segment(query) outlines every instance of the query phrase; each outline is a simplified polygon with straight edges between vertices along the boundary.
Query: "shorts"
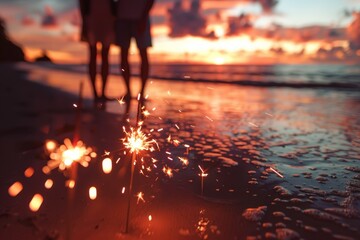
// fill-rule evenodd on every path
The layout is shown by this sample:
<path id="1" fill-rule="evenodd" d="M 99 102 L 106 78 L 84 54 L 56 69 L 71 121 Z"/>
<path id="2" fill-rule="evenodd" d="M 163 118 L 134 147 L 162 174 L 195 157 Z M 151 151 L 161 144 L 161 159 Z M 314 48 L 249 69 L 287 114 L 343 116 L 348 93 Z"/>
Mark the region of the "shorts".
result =
<path id="1" fill-rule="evenodd" d="M 135 38 L 138 49 L 142 49 L 153 46 L 152 45 L 152 41 L 150 29 L 150 18 L 148 18 L 147 24 L 144 32 L 139 34 L 138 31 L 138 20 L 118 19 L 116 20 L 115 43 L 122 48 L 127 48 L 127 50 L 130 46 L 131 38 Z"/>

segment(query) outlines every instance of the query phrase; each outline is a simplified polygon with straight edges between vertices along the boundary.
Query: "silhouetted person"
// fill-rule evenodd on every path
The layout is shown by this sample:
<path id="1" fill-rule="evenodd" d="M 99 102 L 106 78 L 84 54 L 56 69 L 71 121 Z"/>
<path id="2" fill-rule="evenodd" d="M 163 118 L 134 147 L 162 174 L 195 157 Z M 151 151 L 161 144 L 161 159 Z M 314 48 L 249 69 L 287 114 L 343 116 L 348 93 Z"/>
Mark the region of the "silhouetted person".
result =
<path id="1" fill-rule="evenodd" d="M 6 29 L 5 22 L 1 17 L 0 20 L 0 62 L 10 62 L 21 61 L 25 61 L 24 54 L 23 50 L 21 48 L 11 41 L 7 34 Z"/>
<path id="2" fill-rule="evenodd" d="M 149 63 L 148 59 L 147 48 L 152 46 L 150 27 L 150 20 L 149 13 L 154 3 L 154 0 L 118 0 L 116 12 L 117 17 L 116 24 L 116 44 L 120 46 L 121 52 L 121 60 L 120 69 L 126 85 L 127 91 L 125 98 L 127 100 L 131 98 L 130 80 L 131 73 L 128 59 L 130 43 L 132 38 L 135 38 L 141 59 L 141 69 L 140 69 L 142 85 L 140 94 L 143 96 L 149 72 Z"/>
<path id="3" fill-rule="evenodd" d="M 95 106 L 106 99 L 105 92 L 109 69 L 109 63 L 108 58 L 110 46 L 114 39 L 114 17 L 112 13 L 113 6 L 111 8 L 112 0 L 80 0 L 80 9 L 83 22 L 81 40 L 88 42 L 89 52 L 89 61 L 88 68 L 93 94 Z M 101 77 L 102 81 L 101 94 L 99 95 L 96 89 L 97 61 L 97 43 L 101 43 L 101 57 L 102 61 L 101 68 Z"/>

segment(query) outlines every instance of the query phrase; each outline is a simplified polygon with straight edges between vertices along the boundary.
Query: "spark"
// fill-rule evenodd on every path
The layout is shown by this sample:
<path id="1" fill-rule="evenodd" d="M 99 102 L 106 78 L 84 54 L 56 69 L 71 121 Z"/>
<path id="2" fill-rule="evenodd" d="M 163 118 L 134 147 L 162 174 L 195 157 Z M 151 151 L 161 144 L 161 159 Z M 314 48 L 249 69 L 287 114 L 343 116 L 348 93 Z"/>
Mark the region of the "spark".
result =
<path id="1" fill-rule="evenodd" d="M 151 113 L 147 110 L 145 110 L 142 112 L 145 117 L 148 117 L 150 114 Z"/>
<path id="2" fill-rule="evenodd" d="M 73 189 L 75 186 L 75 181 L 73 180 L 67 180 L 65 183 L 65 184 L 68 188 Z"/>
<path id="3" fill-rule="evenodd" d="M 135 130 L 133 129 L 135 128 L 130 128 L 130 130 L 131 131 L 127 132 L 124 127 L 123 129 L 126 135 L 126 137 L 122 139 L 125 148 L 129 149 L 130 154 L 131 153 L 135 152 L 137 154 L 141 151 L 146 150 L 153 151 L 155 150 L 154 145 L 156 145 L 158 149 L 159 147 L 157 143 L 154 139 L 149 139 L 149 138 L 145 133 L 141 131 L 141 127 L 140 127 Z"/>
<path id="4" fill-rule="evenodd" d="M 9 187 L 8 192 L 10 196 L 15 197 L 23 190 L 23 186 L 20 182 L 16 182 L 14 183 Z"/>
<path id="5" fill-rule="evenodd" d="M 52 188 L 53 184 L 53 180 L 49 179 L 47 179 L 44 184 L 45 188 L 48 189 Z"/>
<path id="6" fill-rule="evenodd" d="M 201 171 L 201 175 L 200 173 L 199 176 L 204 177 L 208 176 L 208 173 L 207 175 L 206 171 L 203 170 L 199 164 L 198 166 Z"/>
<path id="7" fill-rule="evenodd" d="M 270 167 L 271 172 L 272 171 L 281 178 L 284 178 L 284 176 L 276 170 L 274 168 Z"/>
<path id="8" fill-rule="evenodd" d="M 265 112 L 265 114 L 271 117 L 273 117 L 273 115 L 267 112 Z"/>
<path id="9" fill-rule="evenodd" d="M 190 163 L 189 162 L 187 158 L 179 157 L 178 158 L 181 162 L 181 163 L 186 166 Z"/>
<path id="10" fill-rule="evenodd" d="M 116 99 L 120 105 L 124 105 L 125 104 L 124 97 L 123 95 L 121 99 L 119 98 L 120 99 Z"/>
<path id="11" fill-rule="evenodd" d="M 207 175 L 206 170 L 205 172 L 199 164 L 198 167 L 201 171 L 201 174 L 198 175 L 201 177 L 201 195 L 203 195 L 204 189 L 203 191 L 204 187 L 204 177 L 208 176 L 208 173 Z"/>
<path id="12" fill-rule="evenodd" d="M 48 141 L 47 141 L 45 145 L 47 150 L 50 151 L 51 151 L 55 150 L 56 146 L 56 143 L 54 141 L 50 140 Z"/>
<path id="13" fill-rule="evenodd" d="M 86 146 L 82 141 L 78 141 L 74 146 L 70 139 L 66 138 L 63 144 L 58 147 L 54 149 L 47 149 L 50 153 L 50 159 L 47 164 L 47 166 L 51 170 L 58 167 L 62 171 L 71 167 L 74 162 L 78 163 L 85 167 L 87 167 L 92 158 L 96 157 L 96 153 L 92 151 L 92 148 Z"/>
<path id="14" fill-rule="evenodd" d="M 249 125 L 251 125 L 255 127 L 259 127 L 259 126 L 251 122 L 249 122 Z"/>
<path id="15" fill-rule="evenodd" d="M 107 174 L 111 173 L 112 169 L 112 160 L 109 158 L 105 158 L 104 160 L 103 158 L 102 164 L 102 168 L 104 173 Z"/>
<path id="16" fill-rule="evenodd" d="M 170 167 L 164 166 L 162 170 L 167 176 L 171 178 L 173 175 L 172 171 L 173 171 Z"/>
<path id="17" fill-rule="evenodd" d="M 180 129 L 178 125 L 176 123 L 175 126 L 178 130 Z"/>
<path id="18" fill-rule="evenodd" d="M 73 106 L 75 108 L 79 107 L 78 106 L 78 105 L 74 103 Z"/>
<path id="19" fill-rule="evenodd" d="M 89 197 L 91 200 L 95 200 L 97 197 L 97 191 L 96 187 L 93 186 L 89 188 Z"/>
<path id="20" fill-rule="evenodd" d="M 152 221 L 152 215 L 149 215 L 148 218 L 149 221 Z"/>
<path id="21" fill-rule="evenodd" d="M 126 193 L 125 192 L 125 187 L 123 187 L 122 190 L 122 194 Z"/>
<path id="22" fill-rule="evenodd" d="M 31 167 L 29 167 L 24 171 L 24 175 L 28 178 L 32 177 L 34 173 L 34 169 Z"/>
<path id="23" fill-rule="evenodd" d="M 144 197 L 144 194 L 141 192 L 140 192 L 136 195 L 137 197 L 137 204 L 138 204 L 140 200 L 144 202 L 145 204 L 145 201 L 143 197 Z"/>
<path id="24" fill-rule="evenodd" d="M 120 157 L 116 160 L 116 164 L 118 164 L 118 162 L 122 159 Z"/>
<path id="25" fill-rule="evenodd" d="M 29 206 L 30 210 L 34 212 L 38 211 L 41 206 L 43 202 L 43 198 L 42 195 L 38 194 L 35 194 L 29 204 Z"/>
<path id="26" fill-rule="evenodd" d="M 209 118 L 211 117 L 205 116 L 209 121 L 213 122 L 213 119 Z"/>

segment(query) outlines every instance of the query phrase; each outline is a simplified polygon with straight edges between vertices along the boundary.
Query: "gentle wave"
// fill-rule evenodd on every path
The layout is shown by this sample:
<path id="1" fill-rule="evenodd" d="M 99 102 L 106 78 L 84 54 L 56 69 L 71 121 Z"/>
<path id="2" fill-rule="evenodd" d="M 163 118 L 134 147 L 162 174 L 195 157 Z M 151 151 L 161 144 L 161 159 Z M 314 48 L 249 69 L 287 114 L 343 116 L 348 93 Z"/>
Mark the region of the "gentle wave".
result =
<path id="1" fill-rule="evenodd" d="M 354 65 L 259 65 L 225 65 L 221 66 L 207 65 L 197 65 L 151 64 L 150 78 L 162 80 L 207 83 L 232 84 L 244 86 L 263 87 L 279 87 L 302 88 L 314 88 L 319 89 L 324 88 L 328 89 L 351 90 L 360 91 L 360 66 Z M 45 67 L 80 73 L 86 73 L 87 65 L 83 64 L 71 65 L 66 65 L 46 64 Z M 115 75 L 120 75 L 119 66 L 114 64 L 110 68 L 110 72 Z M 134 76 L 139 77 L 139 66 L 134 64 L 131 69 Z"/>

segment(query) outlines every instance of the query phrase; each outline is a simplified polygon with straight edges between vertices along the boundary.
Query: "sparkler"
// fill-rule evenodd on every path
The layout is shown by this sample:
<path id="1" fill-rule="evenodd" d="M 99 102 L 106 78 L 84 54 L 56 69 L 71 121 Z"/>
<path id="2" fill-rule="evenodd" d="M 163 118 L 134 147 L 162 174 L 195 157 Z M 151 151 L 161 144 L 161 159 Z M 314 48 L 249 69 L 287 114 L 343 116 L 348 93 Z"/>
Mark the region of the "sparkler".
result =
<path id="1" fill-rule="evenodd" d="M 201 178 L 201 195 L 203 195 L 204 180 L 204 177 L 208 176 L 208 172 L 207 174 L 206 171 L 203 170 L 199 164 L 198 166 L 201 172 L 199 175 Z"/>
<path id="2" fill-rule="evenodd" d="M 126 137 L 122 139 L 124 147 L 131 153 L 131 159 L 130 166 L 131 164 L 130 178 L 128 190 L 128 198 L 127 215 L 126 222 L 125 233 L 128 233 L 130 212 L 131 200 L 135 166 L 137 162 L 137 155 L 142 151 L 155 151 L 155 146 L 159 147 L 157 143 L 154 139 L 150 139 L 149 135 L 148 135 L 141 131 L 141 125 L 144 123 L 140 119 L 140 115 L 142 112 L 144 116 L 148 116 L 149 112 L 145 110 L 141 111 L 143 108 L 141 105 L 141 95 L 139 94 L 137 99 L 138 101 L 137 115 L 136 124 L 136 128 L 130 127 L 130 131 L 126 131 L 125 127 L 122 127 Z M 138 202 L 140 200 L 144 201 L 142 191 L 138 195 Z"/>
<path id="3" fill-rule="evenodd" d="M 92 158 L 96 157 L 96 153 L 90 147 L 86 147 L 84 143 L 80 139 L 74 146 L 70 139 L 66 138 L 63 144 L 57 147 L 57 145 L 54 141 L 50 141 L 52 144 L 47 143 L 46 146 L 49 153 L 50 160 L 47 162 L 47 166 L 42 170 L 46 173 L 48 173 L 53 169 L 57 168 L 62 171 L 69 170 L 76 162 L 83 166 L 87 167 Z M 54 143 L 55 147 L 52 147 Z M 52 148 L 48 148 L 49 145 Z"/>

